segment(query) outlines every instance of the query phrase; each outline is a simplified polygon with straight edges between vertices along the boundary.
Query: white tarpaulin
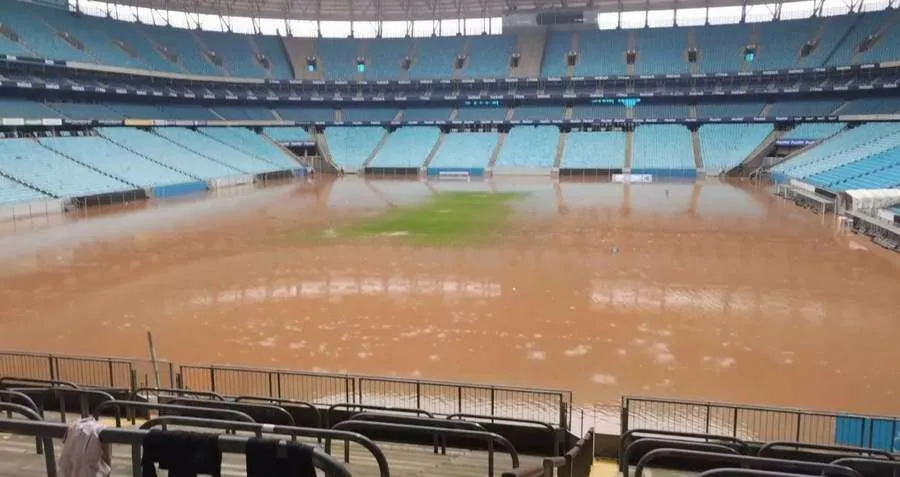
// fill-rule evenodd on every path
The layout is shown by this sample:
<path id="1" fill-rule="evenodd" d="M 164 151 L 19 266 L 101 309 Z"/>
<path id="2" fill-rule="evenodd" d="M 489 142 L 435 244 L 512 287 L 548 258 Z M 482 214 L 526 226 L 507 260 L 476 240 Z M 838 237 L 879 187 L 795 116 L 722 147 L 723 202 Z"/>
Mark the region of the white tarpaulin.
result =
<path id="1" fill-rule="evenodd" d="M 862 189 L 858 190 L 848 190 L 843 193 L 850 198 L 850 210 L 866 210 L 870 211 L 888 208 L 900 203 L 900 189 Z"/>

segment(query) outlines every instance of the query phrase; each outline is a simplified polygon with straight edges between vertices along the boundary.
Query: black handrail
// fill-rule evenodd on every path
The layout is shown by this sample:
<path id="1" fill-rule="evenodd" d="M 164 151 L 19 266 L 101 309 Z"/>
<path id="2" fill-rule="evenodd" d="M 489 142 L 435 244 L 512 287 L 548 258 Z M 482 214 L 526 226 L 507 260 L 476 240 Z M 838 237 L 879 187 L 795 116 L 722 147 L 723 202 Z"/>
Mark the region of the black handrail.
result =
<path id="1" fill-rule="evenodd" d="M 668 431 L 645 429 L 630 429 L 622 434 L 619 441 L 619 450 L 618 455 L 621 459 L 630 440 L 636 434 L 647 434 L 651 437 L 659 436 L 684 437 L 696 439 L 703 439 L 708 442 L 714 440 L 725 442 L 729 442 L 741 446 L 743 455 L 749 453 L 749 445 L 744 441 L 733 436 L 674 431 Z"/>
<path id="2" fill-rule="evenodd" d="M 362 429 L 409 432 L 422 434 L 452 436 L 468 438 L 483 439 L 488 443 L 488 476 L 493 477 L 494 473 L 494 443 L 498 443 L 504 447 L 510 455 L 513 468 L 519 468 L 519 456 L 514 446 L 504 437 L 495 433 L 462 429 L 453 429 L 411 425 L 395 424 L 365 421 L 351 421 L 338 422 L 332 429 L 337 430 L 353 430 Z M 330 447 L 330 439 L 326 439 L 326 452 Z"/>
<path id="3" fill-rule="evenodd" d="M 65 436 L 68 426 L 60 423 L 38 422 L 19 420 L 6 420 L 0 419 L 0 433 L 9 433 L 21 435 L 42 437 L 50 443 L 48 448 L 52 449 L 52 438 L 60 439 Z M 121 444 L 131 446 L 139 451 L 144 438 L 149 431 L 136 429 L 107 428 L 100 431 L 100 441 L 109 444 Z M 323 469 L 327 477 L 352 477 L 347 468 L 319 450 L 313 449 L 313 463 Z M 222 452 L 233 453 L 244 453 L 248 438 L 240 436 L 218 436 L 217 443 Z M 135 461 L 133 453 L 132 466 L 134 475 L 140 475 L 140 455 Z M 48 477 L 55 477 L 55 466 L 50 465 L 48 469 Z"/>
<path id="4" fill-rule="evenodd" d="M 271 417 L 280 416 L 285 420 L 285 424 L 291 426 L 296 425 L 292 415 L 282 407 L 269 404 L 247 403 L 239 403 L 232 401 L 219 401 L 198 399 L 174 398 L 169 404 L 205 407 L 213 409 L 227 409 L 236 410 L 250 414 L 250 412 L 273 413 Z M 258 415 L 255 421 L 262 422 Z"/>
<path id="5" fill-rule="evenodd" d="M 451 420 L 455 418 L 478 419 L 503 422 L 529 424 L 546 428 L 552 437 L 553 443 L 553 455 L 555 456 L 560 453 L 560 435 L 556 428 L 547 423 L 535 420 L 515 418 L 499 417 L 475 414 L 463 413 L 455 413 L 446 416 L 446 419 Z"/>
<path id="6" fill-rule="evenodd" d="M 290 406 L 299 406 L 308 408 L 314 412 L 316 419 L 316 427 L 323 428 L 323 421 L 320 409 L 313 404 L 305 401 L 301 401 L 279 398 L 252 396 L 238 396 L 234 398 L 234 402 L 251 401 L 255 400 Z"/>
<path id="7" fill-rule="evenodd" d="M 810 477 L 810 474 L 803 474 L 775 471 L 771 471 L 737 468 L 721 468 L 709 470 L 701 473 L 696 477 L 782 477 Z"/>
<path id="8" fill-rule="evenodd" d="M 763 457 L 766 452 L 776 447 L 790 447 L 799 451 L 803 449 L 832 451 L 857 454 L 862 456 L 867 455 L 877 456 L 882 456 L 891 461 L 896 459 L 890 452 L 878 449 L 847 446 L 824 445 L 818 444 L 811 444 L 783 441 L 774 441 L 764 444 L 758 451 L 756 456 Z"/>
<path id="9" fill-rule="evenodd" d="M 665 457 L 672 457 L 703 461 L 710 463 L 742 464 L 749 467 L 764 467 L 759 470 L 773 470 L 780 471 L 784 469 L 825 474 L 840 474 L 846 477 L 864 477 L 858 471 L 846 467 L 822 463 L 771 458 L 717 453 L 709 452 L 673 449 L 655 449 L 642 456 L 635 469 L 635 477 L 642 477 L 644 469 L 651 461 Z"/>
<path id="10" fill-rule="evenodd" d="M 108 409 L 113 409 L 115 412 L 116 428 L 121 427 L 121 417 L 120 410 L 124 407 L 129 414 L 133 409 L 181 412 L 191 415 L 204 414 L 208 417 L 212 417 L 237 418 L 231 420 L 236 420 L 255 423 L 252 417 L 243 412 L 231 410 L 167 404 L 152 403 L 136 401 L 121 401 L 113 400 L 100 403 L 94 410 L 94 417 L 98 419 L 102 412 Z M 130 416 L 133 425 L 134 421 L 133 416 Z"/>
<path id="11" fill-rule="evenodd" d="M 586 477 L 590 472 L 590 465 L 593 461 L 593 455 L 594 431 L 592 427 L 577 443 L 562 456 L 544 458 L 540 464 L 504 471 L 500 477 L 537 477 L 541 476 L 552 477 L 554 474 L 554 469 L 560 469 L 556 474 L 561 477 L 567 474 L 561 469 L 569 465 L 570 466 L 579 458 L 585 458 L 583 452 L 588 451 L 586 459 L 588 462 L 584 470 L 583 475 L 572 475 L 572 477 Z"/>
<path id="12" fill-rule="evenodd" d="M 371 405 L 351 403 L 339 403 L 329 406 L 326 411 L 325 426 L 332 426 L 335 424 L 332 420 L 332 412 L 339 408 L 346 408 L 348 413 L 353 409 L 366 410 L 373 410 L 403 413 L 409 413 L 419 415 L 423 414 L 432 419 L 436 416 L 426 410 L 415 408 L 391 407 L 387 406 Z"/>
<path id="13" fill-rule="evenodd" d="M 358 433 L 338 430 L 297 427 L 233 421 L 176 416 L 162 416 L 146 421 L 140 428 L 148 429 L 158 425 L 171 424 L 220 429 L 235 431 L 253 432 L 259 435 L 263 433 L 290 435 L 293 441 L 296 437 L 337 438 L 355 442 L 368 450 L 373 456 L 378 464 L 380 477 L 391 477 L 387 458 L 381 449 L 370 439 Z M 349 453 L 345 453 L 345 462 L 349 463 Z M 330 449 L 326 448 L 326 453 L 330 454 Z"/>
<path id="14" fill-rule="evenodd" d="M 43 421 L 44 415 L 43 410 L 37 405 L 33 399 L 26 394 L 21 392 L 9 389 L 0 389 L 0 402 L 3 402 L 3 396 L 10 398 L 9 402 L 15 405 L 14 399 L 18 399 L 27 404 L 27 406 L 36 412 L 41 418 Z M 37 455 L 43 455 L 43 446 L 41 438 L 35 438 L 35 445 Z M 7 410 L 7 418 L 12 418 L 12 411 Z"/>
<path id="15" fill-rule="evenodd" d="M 655 446 L 650 450 L 661 449 L 671 449 L 690 450 L 717 453 L 739 455 L 738 451 L 733 448 L 720 444 L 691 441 L 676 441 L 664 439 L 646 438 L 641 438 L 631 443 L 626 449 L 624 455 L 620 456 L 619 466 L 622 477 L 629 477 L 629 467 L 632 457 L 636 450 L 648 446 Z"/>
<path id="16" fill-rule="evenodd" d="M 88 398 L 92 396 L 101 398 L 101 402 L 108 400 L 116 400 L 113 396 L 107 392 L 95 389 L 56 387 L 12 387 L 6 389 L 26 394 L 36 394 L 51 393 L 59 403 L 60 421 L 64 423 L 67 421 L 66 393 L 72 393 L 78 396 L 81 417 L 91 416 Z M 40 407 L 43 412 L 43 401 Z"/>
<path id="17" fill-rule="evenodd" d="M 55 457 L 55 452 L 53 446 L 52 439 L 48 437 L 36 436 L 36 441 L 38 440 L 42 443 L 37 453 L 39 454 L 43 451 L 47 473 L 47 477 L 56 477 L 57 473 Z M 42 418 L 36 411 L 25 406 L 11 403 L 0 402 L 0 411 L 6 411 L 8 414 L 14 412 L 22 415 L 32 421 L 39 422 L 43 422 Z M 15 420 L 9 419 L 8 422 L 15 422 Z M 5 420 L 0 419 L 0 423 Z"/>
<path id="18" fill-rule="evenodd" d="M 900 471 L 900 461 L 881 459 L 876 459 L 861 457 L 845 457 L 829 462 L 834 465 L 840 465 L 858 470 L 854 465 L 863 464 L 878 467 L 884 467 L 891 468 L 892 476 L 896 477 Z"/>
<path id="19" fill-rule="evenodd" d="M 201 397 L 207 397 L 214 400 L 225 401 L 224 397 L 218 393 L 206 391 L 196 391 L 187 389 L 171 388 L 141 387 L 132 391 L 132 395 L 137 396 L 141 393 L 154 394 L 158 396 L 162 393 L 174 394 L 177 397 L 183 397 L 180 395 L 189 395 Z"/>
<path id="20" fill-rule="evenodd" d="M 428 426 L 435 427 L 444 427 L 454 429 L 467 429 L 481 431 L 487 431 L 484 427 L 478 423 L 467 421 L 450 421 L 445 419 L 393 414 L 382 414 L 365 411 L 351 415 L 348 420 L 365 421 Z M 447 445 L 446 436 L 442 439 L 440 436 L 434 435 L 433 449 L 434 453 L 438 453 L 439 447 L 442 454 L 446 454 Z"/>
<path id="21" fill-rule="evenodd" d="M 37 384 L 53 386 L 63 386 L 75 389 L 80 389 L 80 386 L 70 381 L 54 380 L 49 380 L 6 376 L 4 377 L 0 377 L 0 386 L 5 386 L 10 380 L 16 384 Z"/>

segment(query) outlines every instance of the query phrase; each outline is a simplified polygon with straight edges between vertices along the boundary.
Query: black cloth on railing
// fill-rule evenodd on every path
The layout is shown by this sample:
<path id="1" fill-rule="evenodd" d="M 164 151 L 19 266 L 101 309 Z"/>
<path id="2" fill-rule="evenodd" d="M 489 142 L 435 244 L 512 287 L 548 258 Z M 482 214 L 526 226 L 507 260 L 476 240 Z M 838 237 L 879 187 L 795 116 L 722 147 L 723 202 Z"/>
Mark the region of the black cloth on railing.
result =
<path id="1" fill-rule="evenodd" d="M 296 442 L 280 442 L 276 440 L 250 438 L 246 444 L 246 465 L 247 477 L 315 477 L 316 473 L 313 463 L 313 448 Z"/>
<path id="2" fill-rule="evenodd" d="M 144 437 L 142 443 L 143 452 L 142 461 L 143 477 L 157 477 L 156 470 L 154 464 L 158 462 L 160 469 L 169 470 L 169 477 L 195 477 L 199 474 L 210 475 L 214 477 L 220 477 L 221 471 L 222 452 L 219 448 L 217 435 L 184 431 L 165 431 L 153 429 Z"/>

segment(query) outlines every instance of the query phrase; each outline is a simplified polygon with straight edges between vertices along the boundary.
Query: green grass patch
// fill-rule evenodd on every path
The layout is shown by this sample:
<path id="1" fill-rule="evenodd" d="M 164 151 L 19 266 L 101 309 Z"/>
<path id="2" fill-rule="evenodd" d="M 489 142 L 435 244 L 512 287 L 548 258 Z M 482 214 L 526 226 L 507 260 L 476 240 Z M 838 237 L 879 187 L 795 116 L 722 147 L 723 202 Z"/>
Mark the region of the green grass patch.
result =
<path id="1" fill-rule="evenodd" d="M 416 244 L 429 245 L 466 245 L 486 239 L 495 231 L 504 226 L 512 213 L 510 202 L 519 196 L 515 193 L 457 192 L 446 192 L 436 194 L 423 203 L 407 207 L 393 208 L 385 213 L 338 231 L 337 237 L 395 237 L 408 240 Z"/>

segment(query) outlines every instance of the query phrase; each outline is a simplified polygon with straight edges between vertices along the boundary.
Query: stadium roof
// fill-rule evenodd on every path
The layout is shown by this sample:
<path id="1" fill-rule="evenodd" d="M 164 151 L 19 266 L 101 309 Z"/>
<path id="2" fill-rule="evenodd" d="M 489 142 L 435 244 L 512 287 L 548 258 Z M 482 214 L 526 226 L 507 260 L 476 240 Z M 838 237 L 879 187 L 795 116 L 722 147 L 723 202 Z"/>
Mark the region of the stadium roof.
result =
<path id="1" fill-rule="evenodd" d="M 541 11 L 560 9 L 582 10 L 587 9 L 605 12 L 654 10 L 773 4 L 773 0 L 115 0 L 115 3 L 140 7 L 205 14 L 261 18 L 282 18 L 308 20 L 396 21 L 498 17 L 514 12 Z"/>

